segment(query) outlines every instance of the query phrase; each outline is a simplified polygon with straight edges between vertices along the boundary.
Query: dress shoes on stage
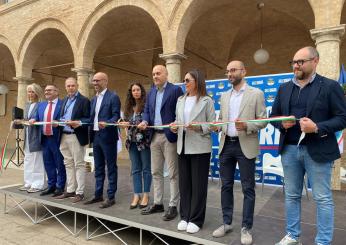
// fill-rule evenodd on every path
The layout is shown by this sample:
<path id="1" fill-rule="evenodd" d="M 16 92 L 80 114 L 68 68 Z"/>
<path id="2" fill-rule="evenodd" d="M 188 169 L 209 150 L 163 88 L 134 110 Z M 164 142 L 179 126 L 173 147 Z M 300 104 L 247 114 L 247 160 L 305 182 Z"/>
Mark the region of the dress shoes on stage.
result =
<path id="1" fill-rule="evenodd" d="M 64 194 L 64 190 L 59 188 L 57 188 L 52 196 L 53 197 L 55 198 L 56 197 L 60 196 Z"/>
<path id="2" fill-rule="evenodd" d="M 44 196 L 52 194 L 55 192 L 55 188 L 49 188 L 45 190 L 40 193 L 40 196 Z"/>
<path id="3" fill-rule="evenodd" d="M 163 216 L 162 219 L 165 221 L 169 221 L 174 219 L 177 215 L 178 214 L 177 209 L 175 206 L 169 206 L 167 211 L 166 212 Z"/>
<path id="4" fill-rule="evenodd" d="M 141 212 L 142 215 L 147 215 L 151 214 L 156 213 L 164 212 L 164 206 L 161 204 L 155 204 L 151 206 L 150 206 L 143 210 Z"/>
<path id="5" fill-rule="evenodd" d="M 55 195 L 55 199 L 62 199 L 75 197 L 75 192 L 70 192 L 72 193 L 66 192 L 63 193 L 63 194 L 56 196 Z"/>
<path id="6" fill-rule="evenodd" d="M 106 208 L 113 206 L 115 204 L 115 200 L 114 198 L 112 199 L 108 199 L 108 198 L 98 207 L 103 209 Z"/>
<path id="7" fill-rule="evenodd" d="M 100 202 L 103 202 L 104 201 L 103 197 L 97 197 L 96 199 L 96 197 L 88 201 L 84 202 L 84 205 L 88 205 Z"/>

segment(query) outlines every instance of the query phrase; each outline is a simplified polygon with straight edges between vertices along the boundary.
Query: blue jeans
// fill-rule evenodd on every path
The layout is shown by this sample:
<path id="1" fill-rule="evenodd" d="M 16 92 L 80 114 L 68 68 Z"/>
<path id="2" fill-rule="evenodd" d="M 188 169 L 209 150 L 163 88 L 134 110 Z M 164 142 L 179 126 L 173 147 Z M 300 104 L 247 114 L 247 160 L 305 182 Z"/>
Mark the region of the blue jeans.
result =
<path id="1" fill-rule="evenodd" d="M 131 162 L 131 167 L 132 171 L 131 171 L 133 178 L 133 184 L 134 192 L 135 194 L 139 194 L 143 192 L 145 193 L 149 193 L 150 191 L 152 178 L 151 171 L 151 157 L 150 148 L 146 148 L 143 150 L 139 151 L 137 148 L 136 143 L 132 142 L 130 146 L 129 153 L 130 158 Z"/>
<path id="2" fill-rule="evenodd" d="M 306 146 L 286 145 L 282 153 L 282 163 L 284 172 L 285 188 L 286 221 L 286 232 L 296 239 L 300 236 L 301 230 L 300 222 L 301 220 L 301 199 L 305 172 L 312 187 L 313 198 L 316 203 L 317 209 L 317 235 L 314 242 L 326 245 L 331 244 L 333 236 L 334 220 L 334 206 L 331 189 L 331 173 L 333 162 L 323 162 L 325 163 L 316 162 L 311 158 L 307 150 Z"/>

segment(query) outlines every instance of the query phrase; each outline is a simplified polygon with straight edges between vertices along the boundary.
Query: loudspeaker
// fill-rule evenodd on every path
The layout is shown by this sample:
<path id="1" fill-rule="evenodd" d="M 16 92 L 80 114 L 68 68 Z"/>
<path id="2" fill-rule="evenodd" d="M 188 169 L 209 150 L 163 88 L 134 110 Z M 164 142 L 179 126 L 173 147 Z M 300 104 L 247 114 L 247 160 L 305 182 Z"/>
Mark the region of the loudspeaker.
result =
<path id="1" fill-rule="evenodd" d="M 24 119 L 24 113 L 23 109 L 17 107 L 13 107 L 12 112 L 12 120 L 19 119 L 21 120 Z M 13 124 L 13 128 L 16 129 L 22 129 L 25 127 L 21 124 Z"/>

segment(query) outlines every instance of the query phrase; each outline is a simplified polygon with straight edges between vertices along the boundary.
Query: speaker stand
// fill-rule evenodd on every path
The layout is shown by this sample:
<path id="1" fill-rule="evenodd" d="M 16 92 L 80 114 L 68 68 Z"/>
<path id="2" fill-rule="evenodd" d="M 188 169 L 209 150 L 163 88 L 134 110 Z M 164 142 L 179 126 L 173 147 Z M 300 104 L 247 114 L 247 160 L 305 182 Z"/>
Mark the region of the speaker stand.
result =
<path id="1" fill-rule="evenodd" d="M 5 167 L 6 170 L 8 166 L 11 162 L 12 163 L 16 166 L 19 167 L 24 163 L 24 160 L 20 161 L 20 156 L 24 156 L 25 155 L 23 150 L 21 146 L 20 147 L 20 142 L 23 141 L 20 137 L 20 133 L 19 130 L 21 129 L 16 129 L 16 147 L 11 156 Z"/>

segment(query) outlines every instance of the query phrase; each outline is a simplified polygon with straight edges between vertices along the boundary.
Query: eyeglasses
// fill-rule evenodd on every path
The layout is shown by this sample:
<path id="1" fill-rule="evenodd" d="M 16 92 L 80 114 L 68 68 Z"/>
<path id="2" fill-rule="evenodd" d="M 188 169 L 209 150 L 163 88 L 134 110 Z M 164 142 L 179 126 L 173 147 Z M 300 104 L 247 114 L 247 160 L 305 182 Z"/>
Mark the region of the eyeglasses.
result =
<path id="1" fill-rule="evenodd" d="M 187 79 L 182 80 L 186 83 L 188 83 L 195 80 L 193 79 L 185 78 Z"/>
<path id="2" fill-rule="evenodd" d="M 230 69 L 225 71 L 225 75 L 228 75 L 230 73 L 234 73 L 239 70 L 243 70 L 243 68 L 232 68 Z"/>
<path id="3" fill-rule="evenodd" d="M 288 63 L 292 66 L 294 66 L 296 64 L 299 66 L 303 66 L 305 62 L 311 61 L 314 60 L 315 57 L 311 57 L 313 58 L 305 59 L 293 60 Z"/>

